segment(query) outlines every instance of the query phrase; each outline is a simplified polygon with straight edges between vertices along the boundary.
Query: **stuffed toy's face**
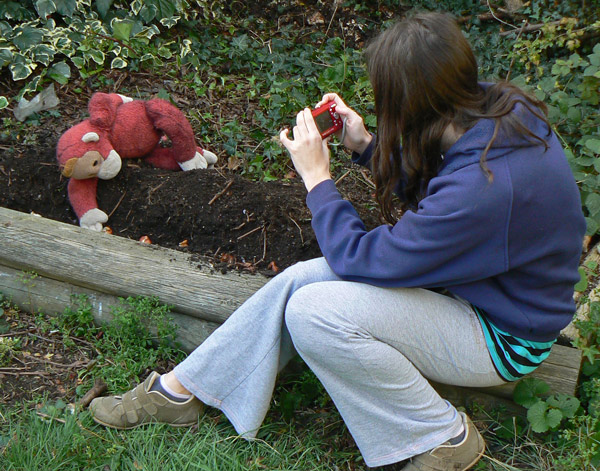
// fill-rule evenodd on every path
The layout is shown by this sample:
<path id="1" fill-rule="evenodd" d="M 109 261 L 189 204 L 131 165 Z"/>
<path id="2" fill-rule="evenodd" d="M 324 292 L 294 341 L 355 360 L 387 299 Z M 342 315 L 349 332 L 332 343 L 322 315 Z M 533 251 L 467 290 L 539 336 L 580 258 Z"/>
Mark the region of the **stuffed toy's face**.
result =
<path id="1" fill-rule="evenodd" d="M 83 122 L 69 129 L 61 136 L 57 148 L 57 156 L 64 177 L 80 180 L 92 178 L 109 179 L 113 178 L 119 173 L 122 164 L 120 156 L 112 147 L 108 139 L 102 137 L 102 132 L 92 131 L 88 122 Z"/>

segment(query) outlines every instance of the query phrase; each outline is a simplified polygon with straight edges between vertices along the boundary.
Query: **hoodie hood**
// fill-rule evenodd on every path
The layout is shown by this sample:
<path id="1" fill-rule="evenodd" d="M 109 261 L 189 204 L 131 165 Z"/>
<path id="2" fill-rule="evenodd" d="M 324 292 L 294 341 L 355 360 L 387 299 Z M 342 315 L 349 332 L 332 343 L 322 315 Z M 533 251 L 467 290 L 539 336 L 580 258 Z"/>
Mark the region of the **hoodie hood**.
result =
<path id="1" fill-rule="evenodd" d="M 473 127 L 466 131 L 444 155 L 444 160 L 438 175 L 446 175 L 468 165 L 475 164 L 479 165 L 482 153 L 494 135 L 496 120 L 484 118 L 479 120 Z M 543 147 L 539 141 L 520 133 L 501 124 L 496 137 L 486 156 L 487 161 L 502 157 L 518 148 L 529 147 Z M 512 109 L 512 115 L 520 120 L 522 125 L 531 131 L 534 135 L 549 139 L 552 133 L 547 124 L 536 116 L 525 106 L 521 102 L 516 102 Z M 481 87 L 486 91 L 492 84 L 482 82 Z M 542 114 L 541 110 L 537 111 Z"/>

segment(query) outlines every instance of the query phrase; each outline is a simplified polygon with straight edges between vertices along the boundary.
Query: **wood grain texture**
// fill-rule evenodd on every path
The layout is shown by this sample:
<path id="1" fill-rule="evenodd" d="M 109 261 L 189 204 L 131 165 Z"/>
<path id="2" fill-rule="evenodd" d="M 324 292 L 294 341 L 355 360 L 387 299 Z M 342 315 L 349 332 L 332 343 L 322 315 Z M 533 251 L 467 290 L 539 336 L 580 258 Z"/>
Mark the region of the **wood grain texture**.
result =
<path id="1" fill-rule="evenodd" d="M 162 303 L 171 306 L 184 348 L 189 351 L 199 344 L 242 303 L 269 280 L 264 276 L 243 273 L 221 272 L 212 268 L 208 262 L 186 253 L 143 244 L 120 237 L 94 232 L 51 220 L 0 208 L 0 292 L 9 295 L 19 306 L 29 310 L 59 313 L 72 304 L 72 294 L 86 294 L 91 301 L 95 318 L 101 323 L 110 320 L 110 307 L 118 302 L 118 297 L 139 296 L 157 296 Z M 554 393 L 575 394 L 581 362 L 581 351 L 556 344 L 550 356 L 532 375 L 549 383 Z M 509 383 L 502 386 L 478 390 L 483 395 L 511 399 L 515 383 Z M 477 391 L 473 389 L 456 388 L 452 394 L 473 396 Z M 29 276 L 26 272 L 34 272 L 38 277 Z M 448 386 L 438 386 L 446 391 Z"/>
<path id="2" fill-rule="evenodd" d="M 0 207 L 0 264 L 22 271 L 33 271 L 45 277 L 113 296 L 158 296 L 160 301 L 171 306 L 178 312 L 212 322 L 222 322 L 244 301 L 266 283 L 267 278 L 259 275 L 233 272 L 222 273 L 212 267 L 208 262 L 186 253 L 140 243 L 117 236 L 95 232 L 55 221 L 6 209 Z"/>

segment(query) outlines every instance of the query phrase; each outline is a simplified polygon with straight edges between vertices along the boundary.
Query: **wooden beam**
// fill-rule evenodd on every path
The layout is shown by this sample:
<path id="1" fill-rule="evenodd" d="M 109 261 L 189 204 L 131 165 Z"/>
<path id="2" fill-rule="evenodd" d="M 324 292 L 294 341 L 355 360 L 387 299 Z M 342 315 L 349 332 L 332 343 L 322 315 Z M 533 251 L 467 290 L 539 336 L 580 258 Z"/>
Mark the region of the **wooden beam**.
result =
<path id="1" fill-rule="evenodd" d="M 0 292 L 9 298 L 11 303 L 28 312 L 58 315 L 68 308 L 76 309 L 78 305 L 76 296 L 85 295 L 91 307 L 91 311 L 95 321 L 99 324 L 110 322 L 112 308 L 121 305 L 119 297 L 68 283 L 37 275 L 35 276 L 0 264 Z M 177 339 L 183 350 L 189 353 L 207 338 L 221 324 L 214 322 L 207 321 L 172 310 L 171 314 L 177 329 Z M 137 293 L 131 293 L 127 296 L 136 297 Z"/>
<path id="2" fill-rule="evenodd" d="M 267 277 L 245 273 L 231 272 L 223 273 L 195 255 L 136 242 L 122 237 L 97 232 L 0 207 L 0 264 L 20 271 L 32 271 L 47 278 L 117 297 L 138 296 L 158 296 L 161 302 L 174 307 L 175 311 L 207 321 L 221 323 L 250 296 L 266 283 Z"/>
<path id="3" fill-rule="evenodd" d="M 184 348 L 189 352 L 198 345 L 241 304 L 268 281 L 266 277 L 247 273 L 221 272 L 197 256 L 155 246 L 150 246 L 117 236 L 99 233 L 51 220 L 6 209 L 0 207 L 0 292 L 8 295 L 21 307 L 34 311 L 41 310 L 49 314 L 62 312 L 68 306 L 73 306 L 72 294 L 86 294 L 91 302 L 95 318 L 102 323 L 110 319 L 110 306 L 117 304 L 119 297 L 140 296 L 157 296 L 162 303 L 171 306 Z M 573 395 L 576 389 L 581 361 L 581 351 L 556 344 L 550 356 L 533 375 L 549 383 L 553 392 L 560 392 Z M 452 394 L 460 396 L 463 389 L 470 398 L 479 393 L 490 396 L 511 399 L 514 382 L 498 387 L 478 390 L 455 387 Z"/>

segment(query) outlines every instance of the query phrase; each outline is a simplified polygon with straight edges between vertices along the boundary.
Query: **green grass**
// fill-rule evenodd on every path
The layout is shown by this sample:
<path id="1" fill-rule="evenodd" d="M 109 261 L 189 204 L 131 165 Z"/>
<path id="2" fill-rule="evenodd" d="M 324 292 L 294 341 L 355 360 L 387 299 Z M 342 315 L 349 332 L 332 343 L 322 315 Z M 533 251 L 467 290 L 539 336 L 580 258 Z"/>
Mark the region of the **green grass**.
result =
<path id="1" fill-rule="evenodd" d="M 248 441 L 235 435 L 235 431 L 221 415 L 213 411 L 200 420 L 198 427 L 181 429 L 160 425 L 151 425 L 128 431 L 116 431 L 95 425 L 86 411 L 75 415 L 65 412 L 51 419 L 41 417 L 31 410 L 25 412 L 0 406 L 0 450 L 0 470 L 42 470 L 144 470 L 149 471 L 182 470 L 302 470 L 363 469 L 347 466 L 362 463 L 358 451 L 352 447 L 345 449 L 333 449 L 334 442 L 328 435 L 327 427 L 339 430 L 339 423 L 325 423 L 318 427 L 298 429 L 283 422 L 269 422 L 261 429 L 258 440 Z"/>

